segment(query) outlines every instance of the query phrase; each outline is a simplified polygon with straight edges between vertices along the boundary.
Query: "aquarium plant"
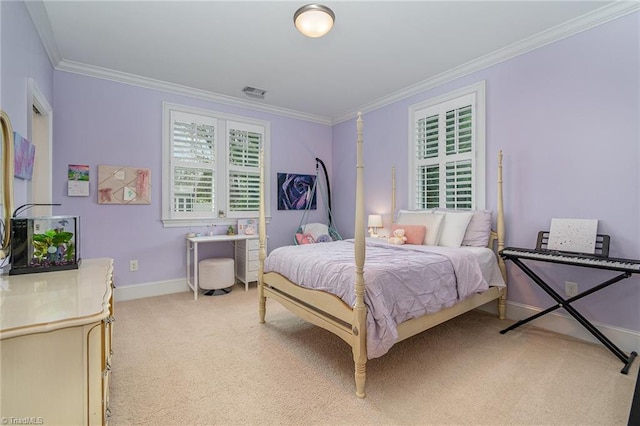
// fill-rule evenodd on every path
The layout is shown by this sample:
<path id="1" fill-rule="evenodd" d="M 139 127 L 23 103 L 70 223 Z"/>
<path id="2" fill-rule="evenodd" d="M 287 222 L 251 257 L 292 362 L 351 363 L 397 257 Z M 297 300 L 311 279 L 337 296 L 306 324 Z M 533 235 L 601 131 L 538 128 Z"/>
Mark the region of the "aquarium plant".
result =
<path id="1" fill-rule="evenodd" d="M 75 246 L 72 241 L 73 233 L 64 230 L 60 228 L 48 230 L 44 233 L 33 235 L 34 255 L 35 260 L 40 264 L 59 264 L 73 262 L 75 257 Z"/>

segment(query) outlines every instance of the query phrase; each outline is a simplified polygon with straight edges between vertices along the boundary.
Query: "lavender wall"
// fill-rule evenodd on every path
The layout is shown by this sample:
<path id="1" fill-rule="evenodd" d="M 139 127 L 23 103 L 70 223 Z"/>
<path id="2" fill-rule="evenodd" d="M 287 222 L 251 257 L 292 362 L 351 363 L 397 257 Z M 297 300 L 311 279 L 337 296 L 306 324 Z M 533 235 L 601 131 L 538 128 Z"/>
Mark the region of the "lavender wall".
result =
<path id="1" fill-rule="evenodd" d="M 366 114 L 364 120 L 366 195 L 367 213 L 383 213 L 387 227 L 390 222 L 390 169 L 395 165 L 397 169 L 398 208 L 407 208 L 407 171 L 408 107 L 413 104 L 482 80 L 486 81 L 487 123 L 487 208 L 495 208 L 497 151 L 504 150 L 504 189 L 508 245 L 534 248 L 538 230 L 548 230 L 552 217 L 599 218 L 599 231 L 612 237 L 611 256 L 640 259 L 640 195 L 639 20 L 640 14 L 634 13 L 420 94 Z M 628 329 L 640 331 L 640 279 L 633 277 L 584 299 L 576 304 L 589 319 Z M 353 229 L 355 143 L 355 122 L 350 120 L 333 127 L 333 157 L 334 179 L 345 183 L 335 199 L 336 221 L 344 229 Z M 577 281 L 581 289 L 592 287 L 613 274 L 606 272 L 575 267 L 544 264 L 535 268 L 544 279 L 552 278 L 563 285 L 565 280 Z M 531 285 L 525 276 L 509 265 L 509 301 L 543 308 L 550 305 L 550 298 Z"/>
<path id="2" fill-rule="evenodd" d="M 548 229 L 552 217 L 579 217 L 600 219 L 600 232 L 612 235 L 612 256 L 640 258 L 640 159 L 639 14 L 635 13 L 366 114 L 364 130 L 367 213 L 385 213 L 385 224 L 390 224 L 390 167 L 397 167 L 398 208 L 407 207 L 408 106 L 485 79 L 487 90 L 487 207 L 495 206 L 496 154 L 501 148 L 505 154 L 505 203 L 509 246 L 532 247 L 538 230 Z M 334 212 L 339 230 L 347 237 L 352 236 L 354 204 L 355 125 L 353 120 L 330 127 L 284 117 L 53 70 L 22 2 L 0 2 L 2 25 L 1 82 L 0 105 L 10 115 L 15 130 L 27 134 L 26 78 L 33 77 L 54 109 L 54 200 L 64 204 L 54 212 L 82 216 L 82 257 L 110 256 L 116 260 L 116 285 L 125 286 L 183 278 L 185 265 L 184 228 L 163 228 L 161 222 L 161 130 L 162 100 L 267 120 L 272 124 L 271 185 L 272 220 L 268 228 L 270 249 L 290 243 L 301 214 L 276 211 L 275 182 L 277 172 L 314 173 L 316 155 L 326 161 L 333 182 Z M 152 169 L 152 204 L 147 206 L 105 206 L 96 204 L 97 168 L 99 164 L 145 167 Z M 582 301 L 579 306 L 590 319 L 640 332 L 640 279 L 633 277 Z M 577 281 L 583 290 L 602 280 L 609 273 L 543 264 L 538 270 L 544 278 Z M 546 307 L 550 301 L 511 266 L 509 298 L 513 303 Z M 88 164 L 91 168 L 91 197 L 68 197 L 65 192 L 67 164 Z M 231 254 L 231 246 L 211 246 L 202 256 Z M 22 182 L 16 180 L 16 204 L 27 199 Z M 129 259 L 139 259 L 140 271 L 131 274 L 127 267 Z"/>
<path id="3" fill-rule="evenodd" d="M 315 156 L 331 161 L 331 130 L 329 126 L 233 107 L 105 80 L 56 71 L 54 75 L 55 92 L 54 109 L 54 200 L 63 204 L 55 213 L 81 215 L 81 255 L 86 258 L 105 256 L 114 257 L 116 282 L 117 287 L 183 278 L 185 274 L 186 257 L 184 235 L 188 231 L 205 232 L 207 228 L 163 228 L 161 221 L 162 125 L 162 102 L 165 101 L 271 121 L 271 221 L 268 226 L 269 248 L 292 243 L 293 235 L 301 217 L 301 212 L 278 211 L 276 200 L 276 172 L 315 173 Z M 151 172 L 151 205 L 97 205 L 97 166 L 101 164 L 149 168 Z M 67 168 L 69 164 L 90 165 L 90 197 L 67 197 L 66 192 Z M 201 257 L 232 254 L 232 244 L 211 244 L 202 246 Z M 128 267 L 130 259 L 139 260 L 139 271 L 130 273 Z"/>
<path id="4" fill-rule="evenodd" d="M 43 46 L 23 2 L 8 2 L 2 1 L 0 5 L 1 33 L 1 60 L 0 108 L 6 112 L 10 118 L 13 129 L 24 137 L 28 136 L 27 119 L 31 112 L 28 105 L 27 92 L 27 86 L 28 78 L 33 78 L 41 92 L 51 104 L 53 97 L 53 69 Z M 27 181 L 15 178 L 14 183 L 15 206 L 25 204 L 27 197 Z"/>

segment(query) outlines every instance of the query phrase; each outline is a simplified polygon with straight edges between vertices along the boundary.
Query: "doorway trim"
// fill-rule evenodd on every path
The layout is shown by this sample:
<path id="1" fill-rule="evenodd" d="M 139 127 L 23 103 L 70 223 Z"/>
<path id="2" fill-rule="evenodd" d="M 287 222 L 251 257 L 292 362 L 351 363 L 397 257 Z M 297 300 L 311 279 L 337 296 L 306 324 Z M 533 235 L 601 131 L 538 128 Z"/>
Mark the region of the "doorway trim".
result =
<path id="1" fill-rule="evenodd" d="M 49 174 L 46 187 L 44 192 L 47 198 L 46 202 L 52 202 L 52 192 L 53 172 L 52 168 L 53 160 L 53 148 L 52 143 L 53 137 L 52 132 L 53 114 L 53 110 L 51 106 L 33 78 L 28 78 L 27 85 L 27 116 L 28 140 L 33 141 L 33 118 L 34 108 L 37 109 L 41 116 L 47 120 L 46 125 L 47 129 L 44 143 L 48 145 L 48 157 L 45 159 Z M 27 198 L 28 202 L 44 202 L 41 200 L 33 200 L 33 179 L 27 184 Z M 51 207 L 48 207 L 48 215 L 51 215 Z"/>

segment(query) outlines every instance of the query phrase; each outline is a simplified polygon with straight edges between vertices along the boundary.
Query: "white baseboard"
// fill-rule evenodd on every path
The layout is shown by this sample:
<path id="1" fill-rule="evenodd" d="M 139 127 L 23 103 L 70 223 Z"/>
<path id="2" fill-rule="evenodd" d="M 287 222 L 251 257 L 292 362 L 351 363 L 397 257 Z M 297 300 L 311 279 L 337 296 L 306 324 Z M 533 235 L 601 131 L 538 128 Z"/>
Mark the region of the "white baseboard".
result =
<path id="1" fill-rule="evenodd" d="M 114 295 L 116 302 L 181 292 L 190 291 L 185 279 L 156 282 L 122 287 L 116 287 Z M 599 343 L 597 339 L 588 332 L 574 319 L 567 314 L 552 312 L 529 323 L 534 326 L 583 340 Z M 633 351 L 640 353 L 640 332 L 612 326 L 596 322 L 592 322 L 602 333 L 610 339 L 623 351 L 627 353 Z M 507 318 L 516 321 L 522 320 L 543 310 L 539 308 L 514 302 L 507 301 Z M 496 302 L 492 302 L 478 308 L 489 313 L 497 314 Z"/>
<path id="2" fill-rule="evenodd" d="M 185 279 L 178 279 L 174 280 L 155 282 L 128 286 L 120 287 L 116 286 L 114 293 L 114 298 L 116 302 L 142 298 L 182 292 L 190 291 Z"/>
<path id="3" fill-rule="evenodd" d="M 566 335 L 583 340 L 600 343 L 600 342 L 572 317 L 567 314 L 556 312 L 552 312 L 536 319 L 527 324 L 550 331 Z M 593 325 L 599 329 L 602 333 L 624 352 L 628 353 L 632 351 L 640 353 L 640 332 L 591 321 Z M 509 301 L 507 301 L 507 311 L 506 315 L 508 319 L 518 321 L 529 317 L 543 310 L 544 309 Z M 484 311 L 497 314 L 497 308 L 496 303 L 491 302 L 479 308 Z"/>

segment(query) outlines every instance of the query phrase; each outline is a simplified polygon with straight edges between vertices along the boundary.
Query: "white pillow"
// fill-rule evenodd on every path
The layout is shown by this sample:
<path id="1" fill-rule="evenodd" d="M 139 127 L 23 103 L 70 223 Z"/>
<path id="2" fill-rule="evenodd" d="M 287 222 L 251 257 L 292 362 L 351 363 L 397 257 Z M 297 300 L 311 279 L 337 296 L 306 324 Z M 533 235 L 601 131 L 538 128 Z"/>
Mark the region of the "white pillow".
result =
<path id="1" fill-rule="evenodd" d="M 446 247 L 460 247 L 464 237 L 467 228 L 473 215 L 473 212 L 446 212 L 442 226 L 440 238 L 438 245 Z"/>
<path id="2" fill-rule="evenodd" d="M 436 211 L 435 207 L 430 209 L 420 210 L 399 210 L 398 213 L 398 217 L 403 214 L 415 214 L 432 213 Z"/>
<path id="3" fill-rule="evenodd" d="M 313 236 L 314 240 L 317 240 L 319 236 L 324 235 L 328 235 L 329 233 L 327 224 L 317 223 L 310 223 L 303 226 L 303 233 L 309 233 Z"/>
<path id="4" fill-rule="evenodd" d="M 440 231 L 442 222 L 444 217 L 443 213 L 428 211 L 405 211 L 401 210 L 398 215 L 398 219 L 396 223 L 400 225 L 404 224 L 409 225 L 422 225 L 426 227 L 426 231 L 423 245 L 437 245 L 440 238 Z"/>
<path id="5" fill-rule="evenodd" d="M 473 216 L 470 222 L 461 245 L 467 246 L 487 247 L 490 238 L 492 219 L 492 212 L 488 210 L 477 210 L 473 212 Z"/>
<path id="6" fill-rule="evenodd" d="M 487 247 L 490 237 L 492 222 L 492 210 L 472 210 L 473 215 L 470 221 L 461 244 L 462 246 Z M 436 210 L 442 212 L 451 212 L 455 213 L 461 211 L 453 209 L 439 208 Z"/>

